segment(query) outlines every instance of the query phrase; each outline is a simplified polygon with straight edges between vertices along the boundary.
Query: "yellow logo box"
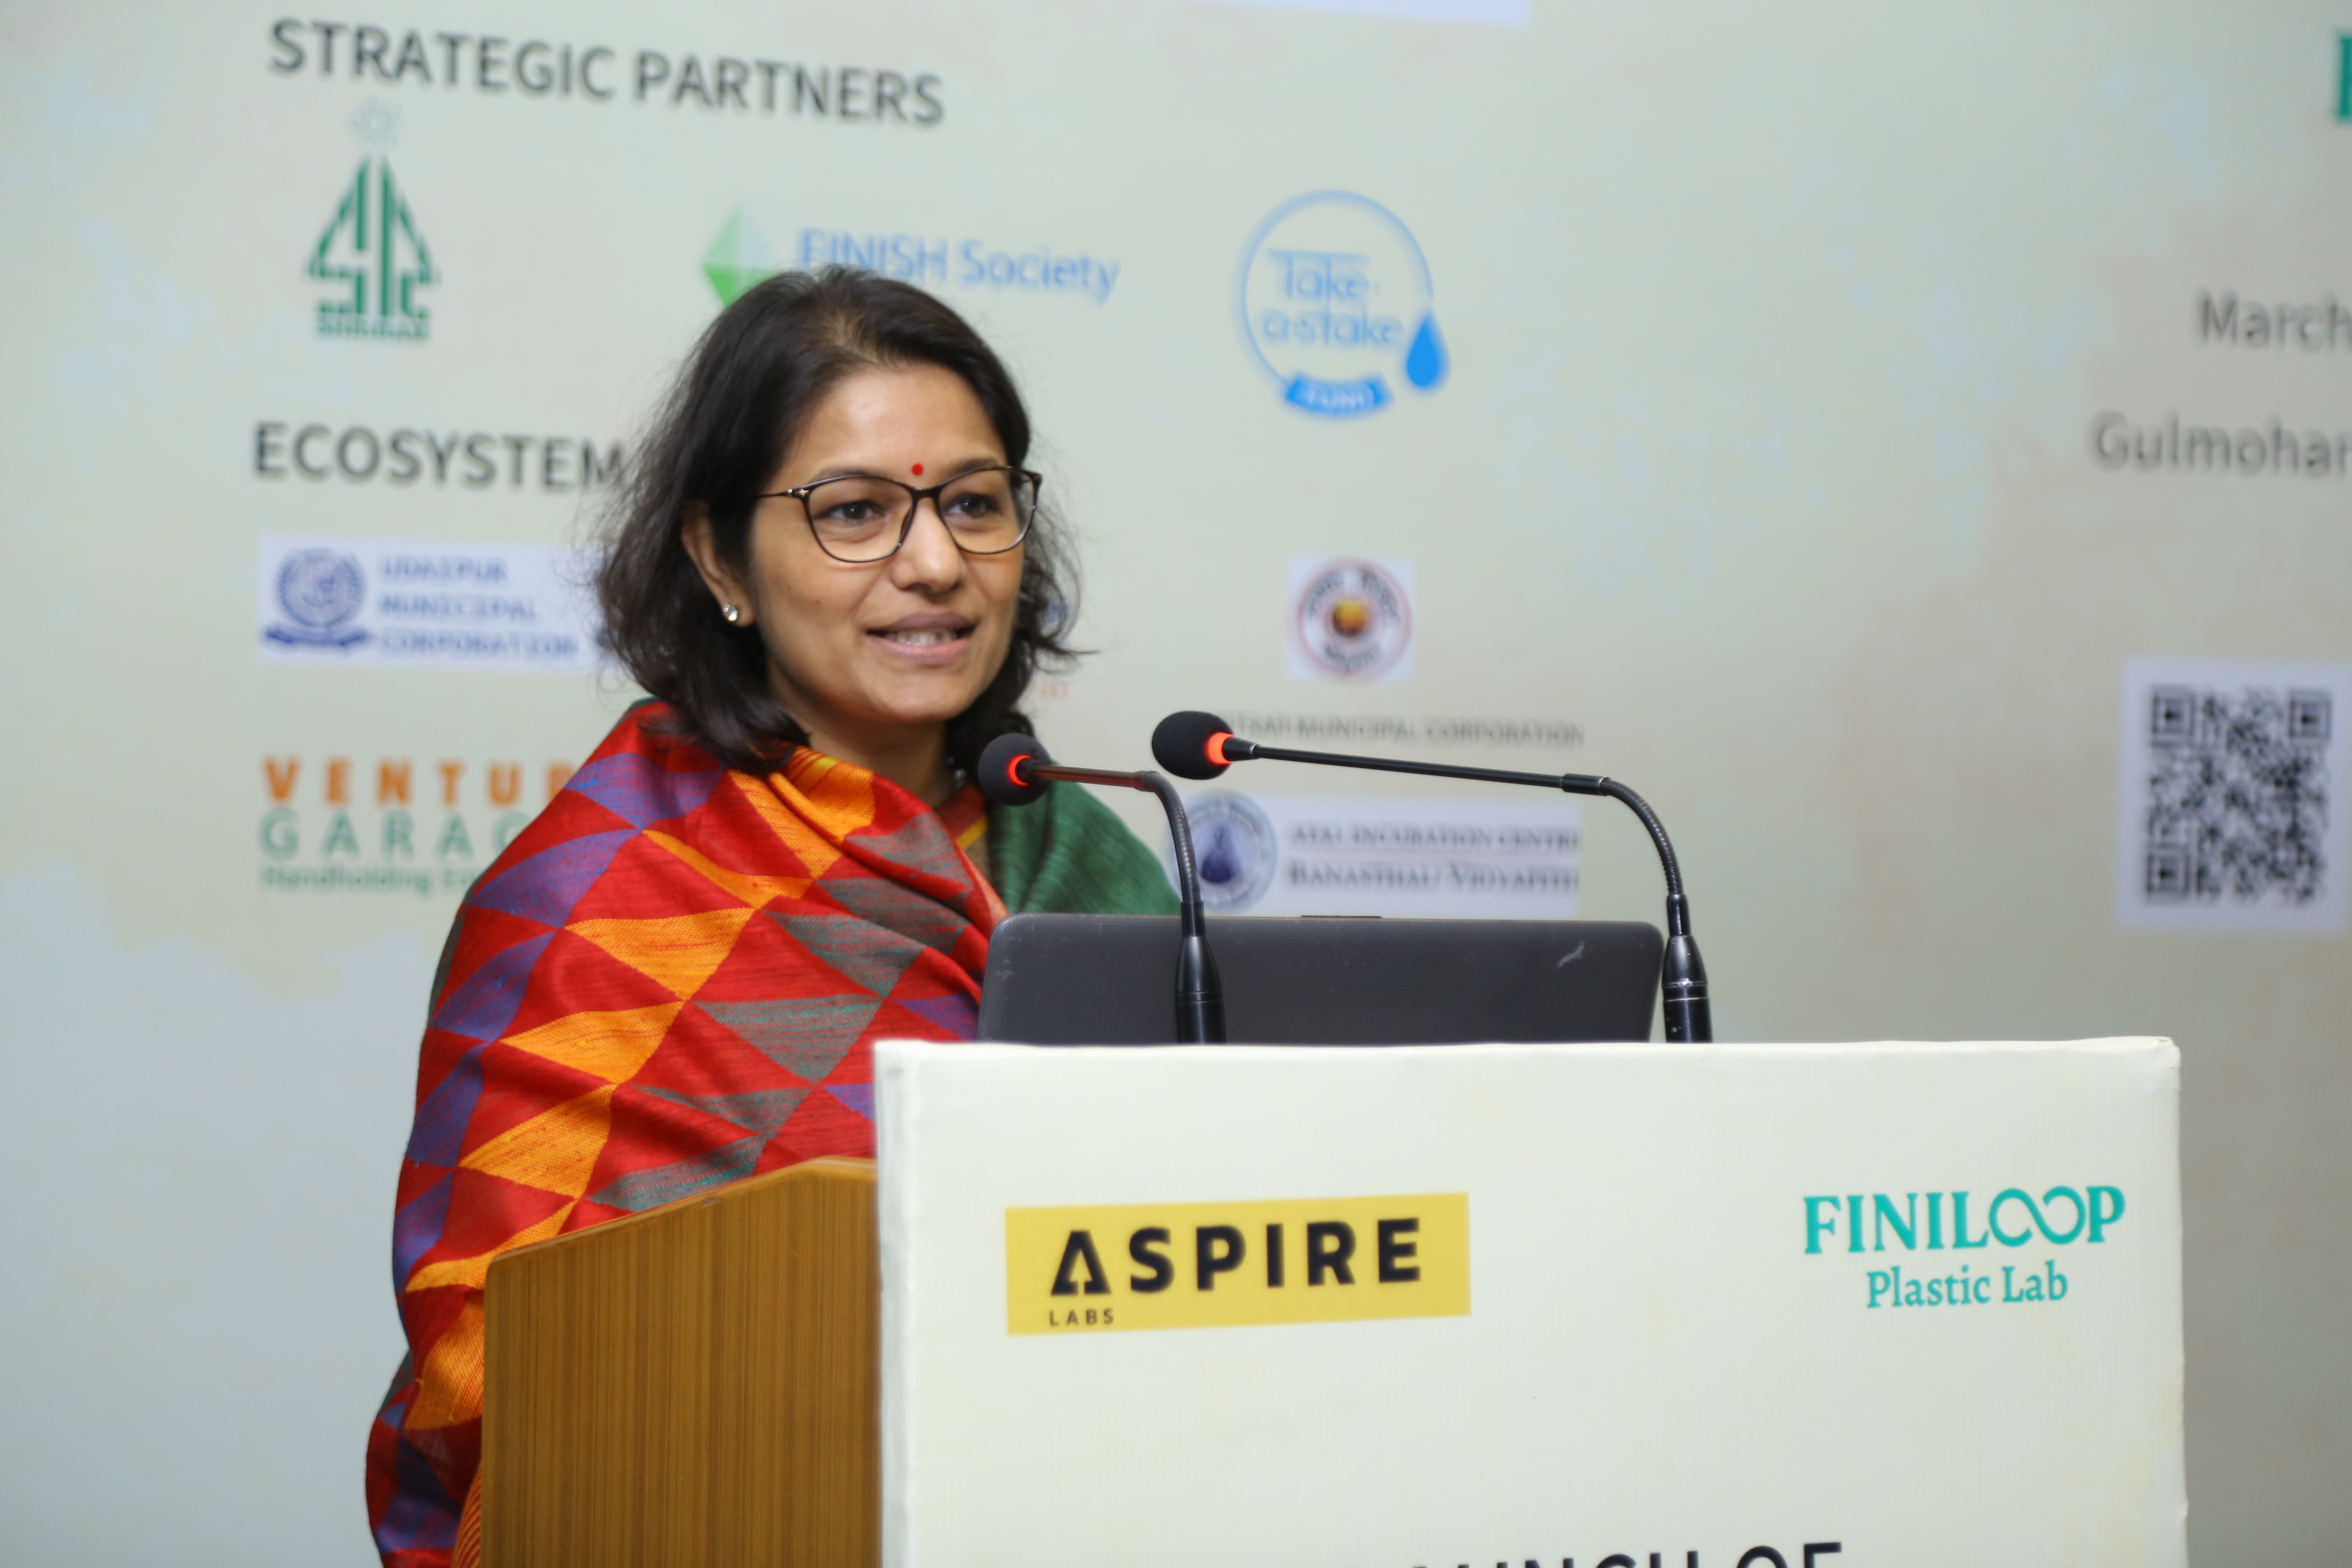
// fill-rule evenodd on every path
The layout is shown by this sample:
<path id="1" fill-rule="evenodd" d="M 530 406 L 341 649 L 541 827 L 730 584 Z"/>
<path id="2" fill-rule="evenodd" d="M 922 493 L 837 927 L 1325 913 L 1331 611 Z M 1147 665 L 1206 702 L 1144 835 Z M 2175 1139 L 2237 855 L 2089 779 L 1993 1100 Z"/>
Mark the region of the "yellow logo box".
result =
<path id="1" fill-rule="evenodd" d="M 1013 1335 L 1175 1329 L 1468 1315 L 1470 1311 L 1469 1216 L 1466 1193 L 1251 1202 L 1024 1208 L 1006 1210 L 1007 1331 Z"/>

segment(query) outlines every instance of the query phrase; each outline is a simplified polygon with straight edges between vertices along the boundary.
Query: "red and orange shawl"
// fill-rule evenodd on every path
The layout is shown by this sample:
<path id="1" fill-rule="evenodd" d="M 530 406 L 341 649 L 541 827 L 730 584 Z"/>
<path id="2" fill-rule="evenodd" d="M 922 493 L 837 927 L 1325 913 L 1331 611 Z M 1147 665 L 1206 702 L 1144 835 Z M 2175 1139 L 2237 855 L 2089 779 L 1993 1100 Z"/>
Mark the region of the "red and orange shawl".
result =
<path id="1" fill-rule="evenodd" d="M 889 781 L 803 748 L 767 777 L 727 770 L 704 748 L 671 731 L 667 708 L 641 703 L 468 893 L 446 950 L 421 1049 L 417 1108 L 396 1198 L 394 1274 L 410 1352 L 370 1432 L 367 1486 L 371 1526 L 388 1568 L 435 1568 L 478 1560 L 484 1286 L 490 1259 L 507 1250 L 821 1155 L 874 1155 L 870 1046 L 877 1037 L 971 1038 L 989 936 L 1006 907 L 972 857 L 990 823 L 969 786 L 937 812 Z M 1074 795 L 1056 799 L 1058 827 L 1007 819 L 1028 852 L 1000 871 L 1023 906 L 1171 910 L 1174 903 L 1150 855 L 1100 806 Z"/>

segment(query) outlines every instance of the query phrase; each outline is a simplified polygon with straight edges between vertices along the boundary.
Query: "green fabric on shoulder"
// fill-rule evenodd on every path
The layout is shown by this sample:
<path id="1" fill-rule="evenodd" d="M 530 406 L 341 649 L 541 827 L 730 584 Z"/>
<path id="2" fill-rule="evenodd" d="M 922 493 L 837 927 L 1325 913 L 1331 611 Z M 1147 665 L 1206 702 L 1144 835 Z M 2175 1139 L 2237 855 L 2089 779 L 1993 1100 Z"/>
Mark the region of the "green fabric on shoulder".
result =
<path id="1" fill-rule="evenodd" d="M 986 843 L 992 879 L 1009 911 L 1164 915 L 1177 912 L 1177 900 L 1157 857 L 1114 814 L 1082 784 L 1055 781 L 1044 797 L 1026 806 L 990 807 Z"/>

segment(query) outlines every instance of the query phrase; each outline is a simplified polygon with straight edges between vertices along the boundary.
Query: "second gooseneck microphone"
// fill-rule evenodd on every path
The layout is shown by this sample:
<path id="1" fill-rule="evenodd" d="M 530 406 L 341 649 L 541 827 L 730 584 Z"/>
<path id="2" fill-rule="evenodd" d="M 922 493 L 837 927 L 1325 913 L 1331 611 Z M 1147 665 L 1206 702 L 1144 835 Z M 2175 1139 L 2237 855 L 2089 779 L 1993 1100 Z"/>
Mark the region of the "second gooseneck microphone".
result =
<path id="1" fill-rule="evenodd" d="M 1265 759 L 1552 788 L 1567 793 L 1615 798 L 1636 814 L 1651 837 L 1662 864 L 1667 890 L 1667 931 L 1661 981 L 1665 1039 L 1677 1043 L 1711 1042 L 1711 1007 L 1705 968 L 1692 934 L 1678 863 L 1663 825 L 1641 795 L 1620 782 L 1600 775 L 1533 773 L 1276 748 L 1239 738 L 1218 716 L 1195 710 L 1171 714 L 1155 729 L 1151 750 L 1162 767 L 1181 777 L 1202 781 L 1219 776 L 1234 762 Z"/>
<path id="2" fill-rule="evenodd" d="M 1048 783 L 1058 780 L 1143 791 L 1155 795 L 1166 815 L 1174 848 L 1180 901 L 1180 933 L 1175 982 L 1175 1037 L 1180 1044 L 1223 1043 L 1225 1037 L 1222 985 L 1208 940 L 1188 817 L 1172 784 L 1154 771 L 1123 772 L 1066 767 L 1054 763 L 1040 742 L 1029 735 L 1004 734 L 992 741 L 982 753 L 976 783 L 990 802 L 1005 806 L 1025 805 L 1045 795 Z"/>

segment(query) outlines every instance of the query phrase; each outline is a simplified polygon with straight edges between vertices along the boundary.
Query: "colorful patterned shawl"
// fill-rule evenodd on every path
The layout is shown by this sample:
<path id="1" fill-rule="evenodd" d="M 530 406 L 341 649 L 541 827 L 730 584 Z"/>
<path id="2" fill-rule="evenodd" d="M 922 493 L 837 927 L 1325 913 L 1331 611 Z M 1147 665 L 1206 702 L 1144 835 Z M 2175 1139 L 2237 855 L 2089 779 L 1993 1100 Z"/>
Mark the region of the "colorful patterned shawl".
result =
<path id="1" fill-rule="evenodd" d="M 1172 913 L 1175 902 L 1151 855 L 1099 804 L 1071 784 L 992 826 L 969 786 L 937 812 L 890 782 L 804 748 L 768 778 L 726 770 L 706 750 L 663 729 L 670 710 L 649 701 L 631 710 L 598 751 L 469 891 L 445 951 L 421 1050 L 416 1113 L 395 1202 L 394 1277 L 411 1352 L 370 1432 L 367 1492 L 374 1539 L 389 1568 L 477 1561 L 485 1276 L 498 1253 L 821 1155 L 874 1155 L 870 1044 L 880 1037 L 972 1038 L 989 935 L 1011 902 L 1015 909 Z M 995 884 L 974 863 L 984 835 Z"/>

